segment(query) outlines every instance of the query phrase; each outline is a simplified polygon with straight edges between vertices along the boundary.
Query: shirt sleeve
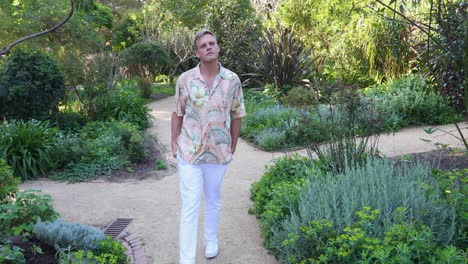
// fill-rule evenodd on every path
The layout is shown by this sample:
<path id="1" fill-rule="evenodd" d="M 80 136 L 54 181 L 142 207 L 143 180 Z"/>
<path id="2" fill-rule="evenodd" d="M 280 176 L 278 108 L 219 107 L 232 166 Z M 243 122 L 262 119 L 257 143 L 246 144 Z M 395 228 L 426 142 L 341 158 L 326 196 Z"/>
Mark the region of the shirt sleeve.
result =
<path id="1" fill-rule="evenodd" d="M 184 79 L 185 79 L 183 75 L 181 75 L 178 79 L 176 84 L 175 91 L 175 107 L 174 112 L 175 112 L 177 116 L 183 116 L 185 113 L 185 108 L 187 99 Z"/>
<path id="2" fill-rule="evenodd" d="M 244 102 L 243 92 L 240 80 L 236 75 L 235 89 L 234 96 L 232 101 L 231 112 L 231 118 L 233 119 L 237 119 L 246 116 L 246 112 Z"/>

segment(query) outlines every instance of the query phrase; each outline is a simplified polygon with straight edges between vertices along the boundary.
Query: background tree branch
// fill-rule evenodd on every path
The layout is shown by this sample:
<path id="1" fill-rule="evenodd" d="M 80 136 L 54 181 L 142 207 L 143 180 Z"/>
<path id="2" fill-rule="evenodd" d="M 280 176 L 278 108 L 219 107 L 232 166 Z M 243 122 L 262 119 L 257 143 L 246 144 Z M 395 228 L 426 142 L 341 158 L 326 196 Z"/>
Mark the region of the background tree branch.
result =
<path id="1" fill-rule="evenodd" d="M 1 50 L 0 51 L 0 56 L 6 55 L 6 54 L 10 53 L 11 49 L 15 46 L 21 43 L 31 39 L 36 38 L 42 35 L 50 33 L 56 30 L 63 25 L 68 22 L 68 21 L 72 16 L 74 12 L 74 0 L 70 0 L 71 8 L 70 12 L 66 19 L 49 29 L 39 32 L 30 35 L 19 39 L 8 45 L 5 49 Z"/>

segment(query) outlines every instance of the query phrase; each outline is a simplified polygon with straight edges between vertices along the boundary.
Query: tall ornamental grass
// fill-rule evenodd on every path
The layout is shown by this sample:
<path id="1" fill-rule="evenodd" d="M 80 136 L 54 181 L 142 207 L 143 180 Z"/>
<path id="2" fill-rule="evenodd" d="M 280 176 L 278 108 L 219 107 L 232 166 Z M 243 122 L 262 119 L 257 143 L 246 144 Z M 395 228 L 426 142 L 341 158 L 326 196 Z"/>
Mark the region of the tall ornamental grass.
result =
<path id="1" fill-rule="evenodd" d="M 447 203 L 440 194 L 439 187 L 436 180 L 432 177 L 429 166 L 422 164 L 415 164 L 397 167 L 393 162 L 386 160 L 370 159 L 361 167 L 349 167 L 341 174 L 322 177 L 310 177 L 306 182 L 299 197 L 297 209 L 293 209 L 289 217 L 277 228 L 273 231 L 272 244 L 276 247 L 275 251 L 279 254 L 279 258 L 285 261 L 291 256 L 297 256 L 311 253 L 313 246 L 309 243 L 316 243 L 311 240 L 301 243 L 285 243 L 293 234 L 299 234 L 303 228 L 311 223 L 318 223 L 324 221 L 333 225 L 326 228 L 331 232 L 340 235 L 360 221 L 359 212 L 364 208 L 372 208 L 379 212 L 369 224 L 372 228 L 371 236 L 382 240 L 386 232 L 390 231 L 397 221 L 412 225 L 424 225 L 432 230 L 435 242 L 448 244 L 456 240 L 456 208 Z M 399 216 L 399 220 L 394 219 L 399 208 L 405 208 L 404 214 Z"/>
<path id="2" fill-rule="evenodd" d="M 57 130 L 50 127 L 48 122 L 33 120 L 29 121 L 11 121 L 0 124 L 0 157 L 3 157 L 12 168 L 14 175 L 25 181 L 31 179 L 33 179 L 45 174 L 47 170 L 51 168 L 53 164 L 53 158 L 56 152 L 56 144 L 55 137 Z"/>

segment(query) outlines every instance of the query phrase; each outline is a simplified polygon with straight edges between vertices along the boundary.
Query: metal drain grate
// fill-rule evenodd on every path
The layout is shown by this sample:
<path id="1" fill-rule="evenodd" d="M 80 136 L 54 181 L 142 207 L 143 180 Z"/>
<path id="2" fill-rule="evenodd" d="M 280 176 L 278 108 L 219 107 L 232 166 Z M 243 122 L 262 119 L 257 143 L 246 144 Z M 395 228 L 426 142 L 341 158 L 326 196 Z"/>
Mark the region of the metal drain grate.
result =
<path id="1" fill-rule="evenodd" d="M 129 224 L 133 219 L 129 218 L 118 218 L 115 220 L 105 229 L 104 234 L 112 236 L 114 239 L 118 237 L 122 232 Z"/>

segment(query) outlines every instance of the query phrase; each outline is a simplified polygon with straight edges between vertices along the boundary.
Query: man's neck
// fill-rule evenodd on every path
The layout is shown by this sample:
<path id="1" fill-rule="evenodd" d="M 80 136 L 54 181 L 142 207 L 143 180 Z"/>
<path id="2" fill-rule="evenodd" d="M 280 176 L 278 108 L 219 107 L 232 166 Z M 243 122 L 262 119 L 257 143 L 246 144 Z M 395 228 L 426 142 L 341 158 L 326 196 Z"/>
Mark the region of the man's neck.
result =
<path id="1" fill-rule="evenodd" d="M 219 63 L 218 61 L 212 61 L 214 62 L 204 63 L 200 63 L 200 70 L 203 76 L 206 77 L 210 78 L 216 76 L 219 72 L 220 68 Z"/>

